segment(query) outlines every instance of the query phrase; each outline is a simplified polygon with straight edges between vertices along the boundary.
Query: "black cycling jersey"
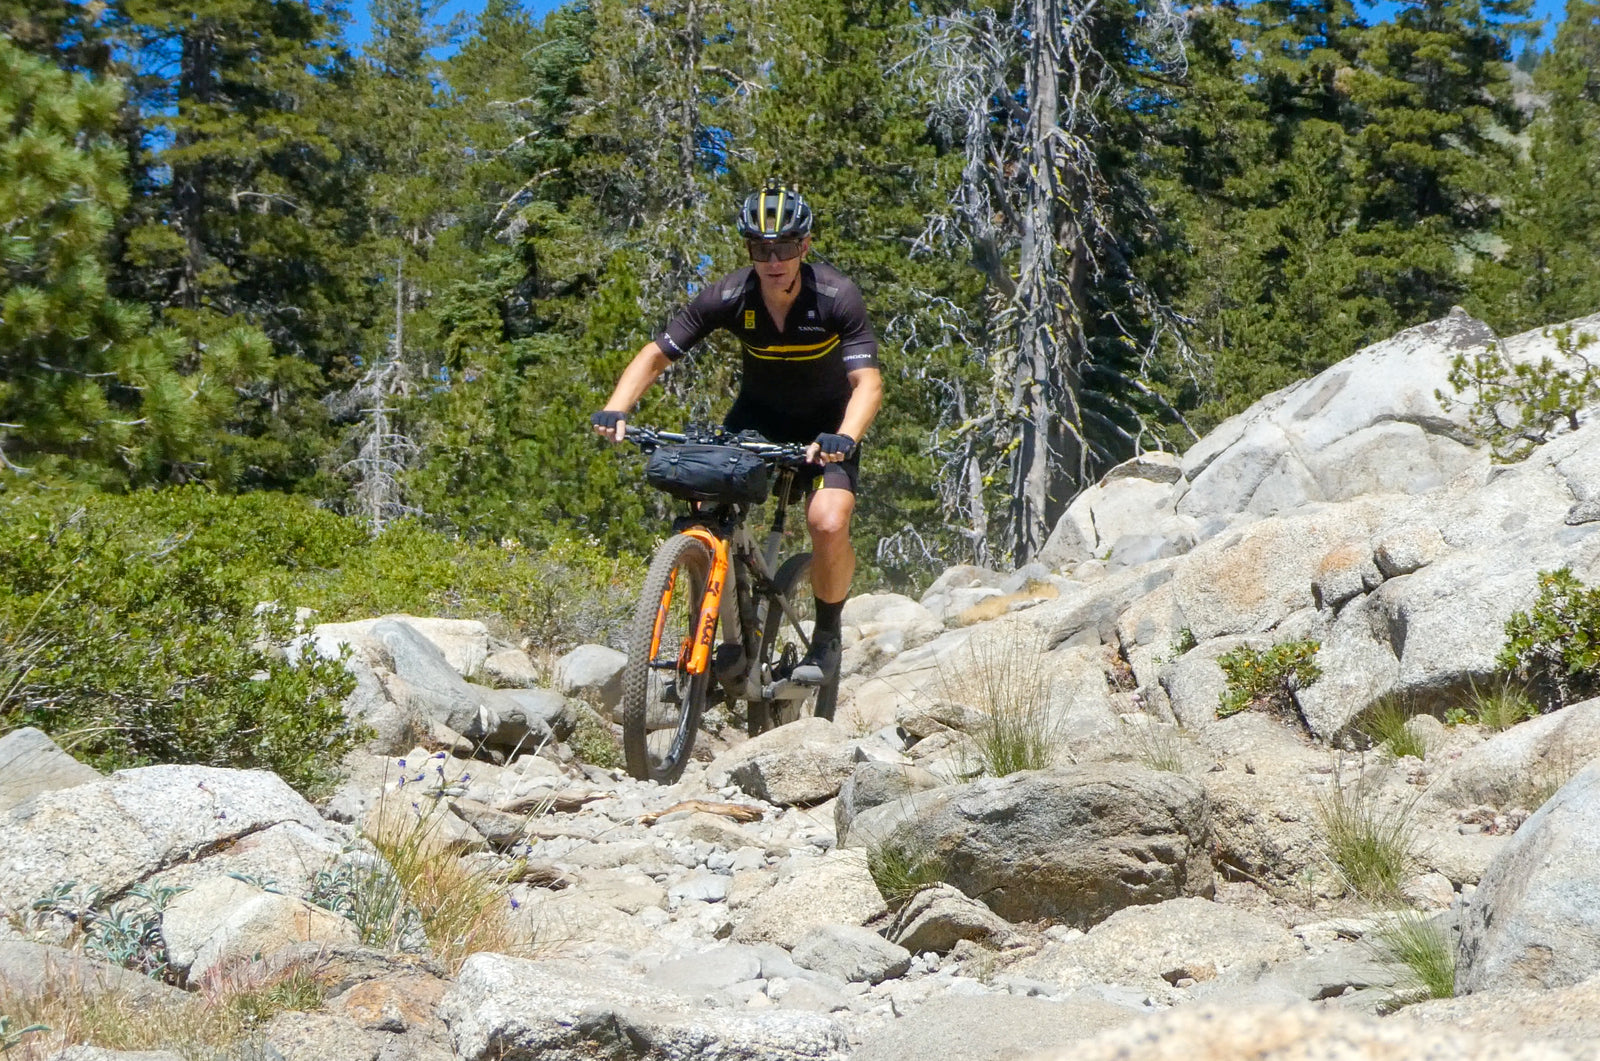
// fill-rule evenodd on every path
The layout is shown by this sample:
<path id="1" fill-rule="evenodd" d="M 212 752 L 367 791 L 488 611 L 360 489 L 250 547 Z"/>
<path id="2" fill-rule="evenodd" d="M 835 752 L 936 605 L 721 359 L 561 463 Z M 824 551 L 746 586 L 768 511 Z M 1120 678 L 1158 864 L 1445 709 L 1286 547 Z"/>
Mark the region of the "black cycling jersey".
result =
<path id="1" fill-rule="evenodd" d="M 741 390 L 725 422 L 731 430 L 753 429 L 775 442 L 809 442 L 822 432 L 835 432 L 841 426 L 851 392 L 847 373 L 856 369 L 878 367 L 877 346 L 858 287 L 829 265 L 807 263 L 801 266 L 801 289 L 787 315 L 784 330 L 779 332 L 761 297 L 758 278 L 752 267 L 742 268 L 709 285 L 671 319 L 655 340 L 666 357 L 675 362 L 718 327 L 734 333 L 743 345 Z"/>

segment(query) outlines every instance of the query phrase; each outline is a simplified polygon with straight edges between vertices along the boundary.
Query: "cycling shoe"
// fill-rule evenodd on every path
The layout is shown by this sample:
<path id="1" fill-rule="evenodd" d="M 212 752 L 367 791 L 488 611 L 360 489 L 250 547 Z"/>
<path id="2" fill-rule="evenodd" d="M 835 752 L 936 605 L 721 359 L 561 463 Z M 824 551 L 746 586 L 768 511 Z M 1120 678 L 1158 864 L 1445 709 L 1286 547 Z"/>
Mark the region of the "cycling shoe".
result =
<path id="1" fill-rule="evenodd" d="M 791 675 L 791 680 L 800 685 L 821 686 L 837 680 L 842 652 L 840 639 L 832 638 L 814 643 L 809 651 L 796 666 Z"/>

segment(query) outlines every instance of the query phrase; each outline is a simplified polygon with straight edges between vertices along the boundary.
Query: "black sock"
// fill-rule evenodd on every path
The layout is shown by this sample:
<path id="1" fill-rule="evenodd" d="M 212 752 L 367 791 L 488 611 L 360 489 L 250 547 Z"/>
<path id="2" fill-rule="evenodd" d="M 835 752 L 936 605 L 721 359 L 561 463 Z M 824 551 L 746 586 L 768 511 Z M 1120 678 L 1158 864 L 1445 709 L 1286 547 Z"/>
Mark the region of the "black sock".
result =
<path id="1" fill-rule="evenodd" d="M 815 607 L 815 620 L 813 640 L 819 640 L 825 635 L 836 638 L 840 635 L 842 611 L 845 601 L 828 603 L 814 597 Z"/>

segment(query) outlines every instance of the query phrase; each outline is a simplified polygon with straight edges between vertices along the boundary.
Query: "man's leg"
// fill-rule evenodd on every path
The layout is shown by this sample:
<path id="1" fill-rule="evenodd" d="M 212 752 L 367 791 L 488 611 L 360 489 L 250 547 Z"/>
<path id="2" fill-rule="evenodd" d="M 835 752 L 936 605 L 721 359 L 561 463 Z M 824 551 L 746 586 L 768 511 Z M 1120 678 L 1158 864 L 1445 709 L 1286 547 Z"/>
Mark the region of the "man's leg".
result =
<path id="1" fill-rule="evenodd" d="M 855 505 L 855 494 L 849 489 L 825 487 L 813 493 L 807 508 L 807 520 L 812 542 L 811 577 L 816 609 L 811 650 L 794 675 L 795 680 L 811 684 L 821 684 L 837 672 L 842 608 L 848 594 L 856 560 L 850 538 L 850 525 Z"/>

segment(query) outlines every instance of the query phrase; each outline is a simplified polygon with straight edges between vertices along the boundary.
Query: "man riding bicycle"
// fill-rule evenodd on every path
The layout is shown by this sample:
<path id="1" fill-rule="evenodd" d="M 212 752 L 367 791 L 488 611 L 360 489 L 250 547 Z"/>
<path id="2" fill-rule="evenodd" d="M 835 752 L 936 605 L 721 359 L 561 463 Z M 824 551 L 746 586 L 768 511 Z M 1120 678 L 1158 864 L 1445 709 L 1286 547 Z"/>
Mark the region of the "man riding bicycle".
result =
<path id="1" fill-rule="evenodd" d="M 814 213 L 795 188 L 770 182 L 746 198 L 737 223 L 752 263 L 706 286 L 638 353 L 624 371 L 604 409 L 591 417 L 596 433 L 620 443 L 625 436 L 627 414 L 665 370 L 718 327 L 733 333 L 743 346 L 741 389 L 723 424 L 731 432 L 753 429 L 774 443 L 809 443 L 805 456 L 816 466 L 809 485 L 807 521 L 813 548 L 811 576 L 815 603 L 815 623 L 810 649 L 791 676 L 798 683 L 821 686 L 838 675 L 841 617 L 856 562 L 849 534 L 859 476 L 860 441 L 879 411 L 883 393 L 875 340 L 858 287 L 831 266 L 807 263 Z M 743 669 L 742 647 L 730 640 L 719 648 L 714 667 L 719 674 Z"/>

